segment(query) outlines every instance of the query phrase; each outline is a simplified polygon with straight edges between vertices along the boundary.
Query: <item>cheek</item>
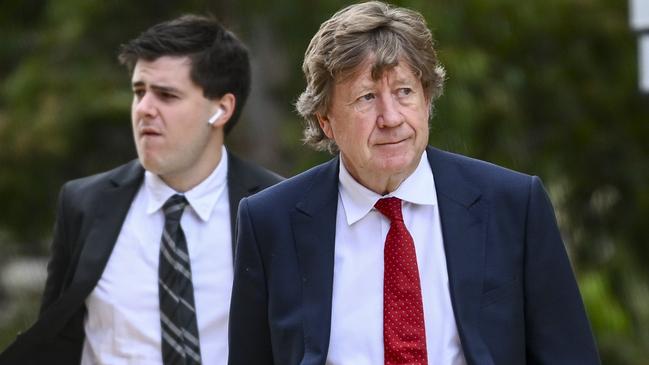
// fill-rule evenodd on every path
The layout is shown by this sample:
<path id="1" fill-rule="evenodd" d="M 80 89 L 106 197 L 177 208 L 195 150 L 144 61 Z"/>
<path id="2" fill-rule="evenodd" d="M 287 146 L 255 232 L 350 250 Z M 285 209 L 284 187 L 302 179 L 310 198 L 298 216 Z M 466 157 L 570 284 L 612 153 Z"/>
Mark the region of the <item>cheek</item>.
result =
<path id="1" fill-rule="evenodd" d="M 412 129 L 414 129 L 418 133 L 427 132 L 429 124 L 429 114 L 427 109 L 420 109 L 418 110 L 413 110 L 408 116 L 409 123 Z"/>
<path id="2" fill-rule="evenodd" d="M 131 115 L 134 121 L 136 119 L 138 103 L 137 99 L 134 97 L 133 97 L 131 105 Z"/>
<path id="3" fill-rule="evenodd" d="M 359 124 L 351 126 L 342 130 L 337 131 L 337 136 L 339 140 L 343 141 L 350 149 L 357 150 L 364 149 L 368 144 L 374 130 L 370 126 L 359 123 Z"/>
<path id="4" fill-rule="evenodd" d="M 334 139 L 339 147 L 343 147 L 349 151 L 355 150 L 356 151 L 364 149 L 368 146 L 370 140 L 376 126 L 376 117 L 371 112 L 361 113 L 351 113 L 347 111 L 342 113 L 333 113 L 333 117 L 327 125 L 323 129 L 327 134 L 329 138 Z"/>

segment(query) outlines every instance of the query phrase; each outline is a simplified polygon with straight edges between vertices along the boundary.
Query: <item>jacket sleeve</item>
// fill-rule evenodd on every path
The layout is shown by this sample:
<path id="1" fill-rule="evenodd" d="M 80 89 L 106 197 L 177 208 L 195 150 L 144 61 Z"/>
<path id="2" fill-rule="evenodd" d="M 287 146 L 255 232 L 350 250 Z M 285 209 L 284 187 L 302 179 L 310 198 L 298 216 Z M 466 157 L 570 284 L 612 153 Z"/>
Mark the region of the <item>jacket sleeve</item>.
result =
<path id="1" fill-rule="evenodd" d="M 238 218 L 238 226 L 234 273 L 234 279 L 230 310 L 229 327 L 229 365 L 241 365 L 254 364 L 258 365 L 273 364 L 273 359 L 268 317 L 268 297 L 265 274 L 262 257 L 258 246 L 256 234 L 249 210 L 248 201 L 244 198 L 239 205 Z"/>
<path id="2" fill-rule="evenodd" d="M 525 239 L 525 302 L 527 363 L 543 365 L 580 364 L 587 365 L 600 363 L 592 334 L 579 291 L 557 224 L 552 205 L 538 177 L 532 177 L 527 212 Z"/>

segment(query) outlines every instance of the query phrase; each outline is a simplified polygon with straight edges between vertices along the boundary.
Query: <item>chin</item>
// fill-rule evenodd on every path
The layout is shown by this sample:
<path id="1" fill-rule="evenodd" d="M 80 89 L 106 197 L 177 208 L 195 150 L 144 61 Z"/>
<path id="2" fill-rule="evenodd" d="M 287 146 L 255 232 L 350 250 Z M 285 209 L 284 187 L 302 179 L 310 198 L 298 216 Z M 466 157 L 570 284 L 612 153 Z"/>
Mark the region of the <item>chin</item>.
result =
<path id="1" fill-rule="evenodd" d="M 162 164 L 156 159 L 149 156 L 150 157 L 144 156 L 139 156 L 138 158 L 140 163 L 143 167 L 146 170 L 159 176 L 162 172 L 161 166 Z"/>
<path id="2" fill-rule="evenodd" d="M 398 161 L 382 161 L 377 167 L 379 171 L 383 172 L 390 175 L 403 172 L 407 169 L 409 165 L 405 163 Z"/>
<path id="3" fill-rule="evenodd" d="M 414 170 L 418 164 L 419 159 L 409 153 L 407 154 L 394 156 L 390 156 L 382 158 L 379 164 L 379 168 L 387 173 L 392 174 L 402 173 L 407 172 L 410 170 Z"/>

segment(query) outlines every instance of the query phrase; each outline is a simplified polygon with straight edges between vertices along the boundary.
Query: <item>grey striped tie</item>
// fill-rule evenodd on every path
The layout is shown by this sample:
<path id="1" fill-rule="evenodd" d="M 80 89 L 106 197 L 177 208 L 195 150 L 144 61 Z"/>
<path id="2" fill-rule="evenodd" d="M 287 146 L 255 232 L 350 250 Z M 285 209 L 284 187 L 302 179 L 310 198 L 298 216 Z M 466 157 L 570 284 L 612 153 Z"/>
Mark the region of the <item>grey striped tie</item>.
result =
<path id="1" fill-rule="evenodd" d="M 188 203 L 184 196 L 176 194 L 167 200 L 163 207 L 163 211 L 165 215 L 165 223 L 161 241 L 159 263 L 159 296 L 162 343 L 161 350 L 164 365 L 192 365 L 201 363 L 198 330 L 195 309 L 193 287 L 191 277 L 191 269 L 186 240 L 180 222 L 184 209 Z"/>

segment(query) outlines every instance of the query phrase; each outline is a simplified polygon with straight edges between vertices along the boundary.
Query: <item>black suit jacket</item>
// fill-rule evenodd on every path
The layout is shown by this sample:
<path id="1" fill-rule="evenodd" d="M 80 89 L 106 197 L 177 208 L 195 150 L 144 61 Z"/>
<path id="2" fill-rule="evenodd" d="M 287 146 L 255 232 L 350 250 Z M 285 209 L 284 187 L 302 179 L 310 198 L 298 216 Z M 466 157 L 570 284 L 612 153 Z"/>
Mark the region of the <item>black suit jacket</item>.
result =
<path id="1" fill-rule="evenodd" d="M 31 328 L 19 336 L 0 356 L 0 364 L 79 364 L 84 337 L 83 324 L 85 313 L 85 300 L 94 288 L 101 276 L 116 241 L 129 208 L 143 180 L 144 170 L 137 160 L 107 172 L 68 182 L 61 190 L 47 278 L 39 318 Z M 227 178 L 233 237 L 235 228 L 236 211 L 240 200 L 281 180 L 278 175 L 236 157 L 228 152 L 228 173 Z"/>
<path id="2" fill-rule="evenodd" d="M 463 351 L 468 365 L 513 365 L 534 364 L 557 365 L 590 365 L 599 363 L 597 352 L 572 270 L 559 233 L 551 204 L 538 178 L 518 173 L 486 163 L 428 147 L 427 156 L 434 175 L 449 279 L 449 291 Z M 237 248 L 229 327 L 229 365 L 325 365 L 330 339 L 338 185 L 339 160 L 336 158 L 242 201 L 239 208 Z"/>

